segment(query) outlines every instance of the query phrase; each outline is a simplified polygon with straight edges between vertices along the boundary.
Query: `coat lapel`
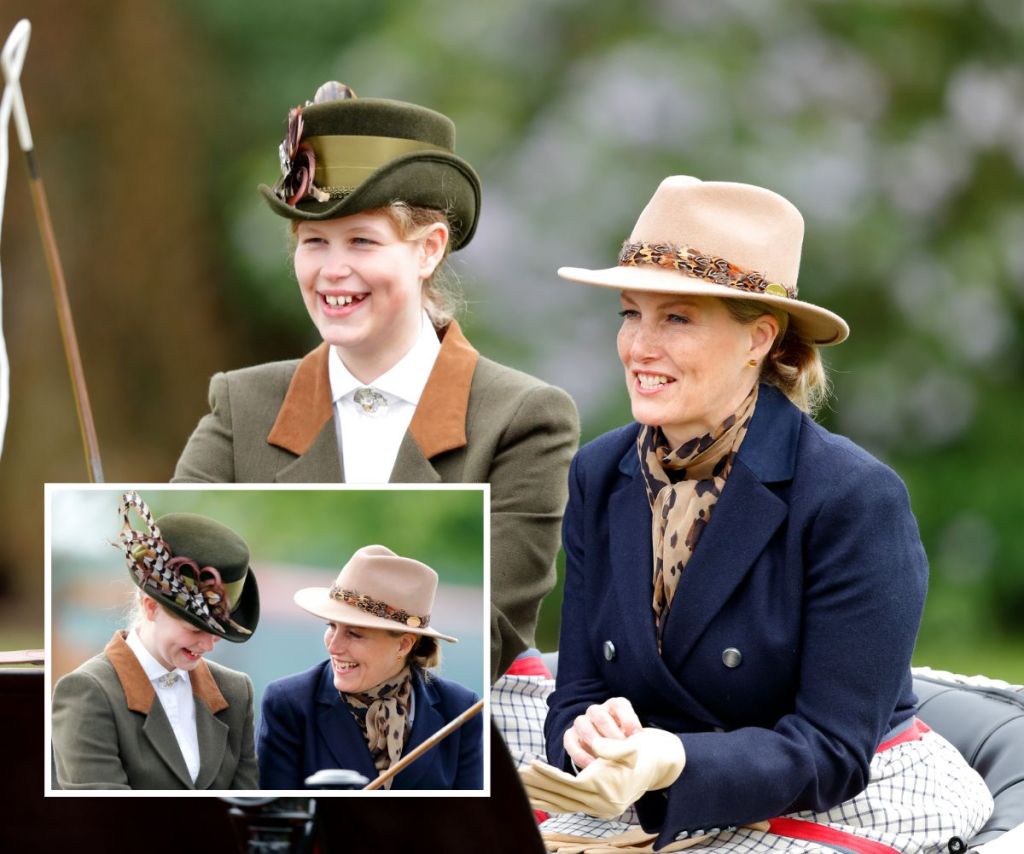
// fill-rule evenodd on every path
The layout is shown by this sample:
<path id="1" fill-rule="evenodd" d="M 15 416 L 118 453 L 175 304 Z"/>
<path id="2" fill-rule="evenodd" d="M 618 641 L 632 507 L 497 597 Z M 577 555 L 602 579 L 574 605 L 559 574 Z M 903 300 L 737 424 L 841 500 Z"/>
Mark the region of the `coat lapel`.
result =
<path id="1" fill-rule="evenodd" d="M 611 559 L 617 598 L 621 603 L 621 613 L 642 614 L 643 618 L 635 633 L 631 633 L 631 642 L 637 644 L 640 657 L 657 656 L 651 603 L 653 594 L 652 571 L 651 512 L 638 467 L 635 463 L 636 449 L 631 445 L 619 466 L 623 474 L 617 489 L 610 495 L 609 506 Z"/>
<path id="2" fill-rule="evenodd" d="M 620 462 L 620 483 L 609 499 L 611 561 L 616 594 L 623 614 L 644 614 L 642 629 L 628 633 L 623 640 L 634 648 L 632 659 L 642 672 L 643 683 L 658 691 L 670 703 L 712 726 L 720 726 L 674 676 L 711 621 L 723 607 L 785 519 L 789 507 L 765 485 L 792 479 L 802 415 L 778 390 L 761 385 L 756 411 L 724 490 L 707 527 L 681 578 L 663 633 L 663 655 L 657 652 L 652 605 L 653 584 L 652 579 L 651 511 L 642 480 L 635 446 L 631 444 Z"/>
<path id="3" fill-rule="evenodd" d="M 458 323 L 453 320 L 441 333 L 441 347 L 418 403 L 406 437 L 411 436 L 424 459 L 428 460 L 442 453 L 464 447 L 467 443 L 466 425 L 470 391 L 479 355 L 462 333 Z"/>
<path id="4" fill-rule="evenodd" d="M 226 750 L 229 726 L 215 717 L 204 703 L 196 702 L 196 716 L 197 736 L 200 759 L 200 769 L 194 785 L 196 789 L 206 789 L 211 787 L 222 766 Z"/>
<path id="5" fill-rule="evenodd" d="M 761 386 L 754 416 L 721 496 L 712 512 L 711 519 L 682 575 L 664 628 L 663 653 L 667 663 L 673 670 L 681 665 L 713 618 L 726 604 L 788 514 L 788 505 L 764 484 L 792 479 L 801 413 L 774 388 Z"/>
<path id="6" fill-rule="evenodd" d="M 142 731 L 154 749 L 185 787 L 202 789 L 210 786 L 221 766 L 225 753 L 228 731 L 228 726 L 214 716 L 229 707 L 206 662 L 202 661 L 189 676 L 196 709 L 197 736 L 201 765 L 195 784 L 193 784 L 175 735 L 161 703 L 157 701 L 155 690 L 140 663 L 125 641 L 125 632 L 117 631 L 104 651 L 114 668 L 125 694 L 128 709 L 147 715 Z"/>
<path id="7" fill-rule="evenodd" d="M 202 661 L 196 669 L 190 674 L 196 713 L 197 738 L 200 758 L 200 768 L 195 784 L 195 789 L 206 789 L 211 787 L 222 766 L 226 751 L 229 726 L 214 715 L 229 707 L 206 662 Z"/>
<path id="8" fill-rule="evenodd" d="M 406 755 L 445 725 L 446 721 L 437 708 L 440 698 L 434 687 L 417 676 L 414 676 L 414 718 L 411 731 L 403 752 Z M 395 777 L 396 783 L 400 780 L 400 789 L 422 789 L 421 782 L 435 761 L 431 750 L 415 760 Z"/>
<path id="9" fill-rule="evenodd" d="M 434 456 L 466 446 L 466 424 L 470 389 L 479 355 L 463 335 L 457 322 L 453 322 L 440 333 L 441 347 L 407 432 L 402 441 L 390 482 L 439 482 L 441 477 L 429 462 Z M 335 431 L 328 365 L 329 346 L 323 343 L 299 362 L 267 440 L 271 444 L 295 455 L 296 459 L 279 470 L 274 478 L 279 482 L 341 482 L 344 477 Z"/>
<path id="10" fill-rule="evenodd" d="M 334 428 L 333 411 L 328 368 L 329 346 L 323 343 L 300 361 L 294 373 L 274 424 L 266 439 L 268 443 L 296 455 L 296 459 L 277 471 L 273 480 L 279 482 L 339 482 L 343 480 L 342 466 Z"/>
<path id="11" fill-rule="evenodd" d="M 368 748 L 358 725 L 334 685 L 328 661 L 323 667 L 318 685 L 316 701 L 317 729 L 329 760 L 319 770 L 326 768 L 347 769 L 357 771 L 372 780 L 378 775 Z M 323 751 L 317 750 L 318 761 L 324 762 Z"/>
<path id="12" fill-rule="evenodd" d="M 312 443 L 304 453 L 277 471 L 274 478 L 275 482 L 292 483 L 336 483 L 344 481 L 343 469 L 337 441 L 333 417 L 322 428 Z"/>
<path id="13" fill-rule="evenodd" d="M 442 331 L 442 345 L 407 432 L 403 438 L 390 478 L 391 483 L 439 483 L 443 479 L 429 460 L 443 453 L 463 447 L 467 444 L 466 427 L 470 390 L 479 355 L 463 335 L 457 321 L 453 322 Z"/>
<path id="14" fill-rule="evenodd" d="M 401 442 L 396 460 L 389 479 L 389 483 L 438 483 L 442 481 L 442 477 L 423 453 L 411 433 L 407 431 Z"/>
<path id="15" fill-rule="evenodd" d="M 158 755 L 186 789 L 195 788 L 177 741 L 161 702 L 154 702 L 142 727 L 143 734 Z"/>
<path id="16" fill-rule="evenodd" d="M 126 631 L 117 630 L 105 648 L 104 652 L 114 669 L 125 695 L 127 707 L 132 711 L 148 715 L 156 698 L 155 690 L 137 658 L 125 641 Z"/>
<path id="17" fill-rule="evenodd" d="M 115 671 L 124 692 L 128 709 L 146 715 L 142 730 L 143 735 L 185 789 L 193 789 L 193 783 L 177 741 L 163 707 L 156 697 L 155 691 L 141 664 L 126 643 L 124 631 L 116 631 L 104 650 Z"/>
<path id="18" fill-rule="evenodd" d="M 325 341 L 300 361 L 293 375 L 274 424 L 266 439 L 268 443 L 300 456 L 305 455 L 322 434 L 322 429 L 332 421 L 333 410 L 328 369 L 329 348 Z"/>
<path id="19" fill-rule="evenodd" d="M 609 525 L 610 557 L 616 601 L 621 614 L 643 615 L 636 627 L 621 634 L 621 642 L 633 648 L 628 658 L 640 671 L 639 682 L 656 693 L 673 708 L 685 710 L 689 715 L 713 727 L 718 725 L 718 721 L 711 720 L 703 706 L 690 694 L 669 669 L 657 649 L 652 605 L 653 589 L 652 574 L 651 511 L 640 473 L 635 445 L 631 444 L 620 462 L 621 480 L 609 499 Z"/>
<path id="20" fill-rule="evenodd" d="M 663 655 L 671 669 L 680 667 L 702 633 L 729 599 L 786 516 L 788 507 L 760 482 L 745 465 L 737 462 L 733 467 L 721 496 L 712 512 L 711 519 L 680 579 L 664 629 Z"/>

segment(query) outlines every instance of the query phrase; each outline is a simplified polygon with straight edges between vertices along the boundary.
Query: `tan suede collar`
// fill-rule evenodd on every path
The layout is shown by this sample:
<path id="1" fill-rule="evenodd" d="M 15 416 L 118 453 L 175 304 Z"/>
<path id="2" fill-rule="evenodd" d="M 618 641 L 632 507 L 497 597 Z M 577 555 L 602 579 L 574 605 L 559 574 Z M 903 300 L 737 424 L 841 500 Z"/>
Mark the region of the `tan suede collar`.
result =
<path id="1" fill-rule="evenodd" d="M 441 334 L 442 345 L 410 424 L 409 431 L 424 456 L 428 460 L 437 455 L 466 445 L 466 421 L 470 389 L 479 354 L 463 335 L 457 322 L 453 321 Z"/>
<path id="2" fill-rule="evenodd" d="M 465 424 L 471 383 L 479 355 L 462 333 L 457 321 L 453 322 L 440 332 L 441 348 L 408 430 L 425 458 L 464 446 L 466 442 Z M 276 420 L 267 438 L 268 443 L 300 456 L 307 452 L 333 414 L 328 368 L 329 346 L 325 342 L 302 359 L 296 369 Z"/>
<path id="3" fill-rule="evenodd" d="M 105 648 L 104 653 L 113 666 L 124 691 L 129 710 L 148 714 L 155 699 L 155 689 L 135 655 L 125 641 L 126 634 L 125 630 L 117 630 Z M 190 673 L 193 695 L 203 700 L 212 714 L 216 714 L 230 706 L 219 689 L 205 661 L 201 661 L 198 666 Z"/>

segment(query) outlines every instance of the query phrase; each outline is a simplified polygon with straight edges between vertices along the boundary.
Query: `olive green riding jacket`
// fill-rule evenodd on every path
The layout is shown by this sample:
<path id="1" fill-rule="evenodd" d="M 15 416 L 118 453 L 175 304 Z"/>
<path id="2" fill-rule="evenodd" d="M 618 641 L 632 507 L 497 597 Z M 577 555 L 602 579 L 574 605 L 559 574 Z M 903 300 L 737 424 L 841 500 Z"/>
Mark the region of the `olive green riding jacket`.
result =
<path id="1" fill-rule="evenodd" d="M 554 586 L 561 520 L 567 496 L 567 469 L 578 444 L 579 428 L 575 404 L 565 392 L 528 375 L 481 357 L 454 322 L 440 332 L 441 349 L 399 451 L 390 480 L 394 483 L 489 483 L 491 487 L 491 677 L 495 680 L 533 640 L 541 600 Z M 210 383 L 210 412 L 200 421 L 177 464 L 172 482 L 340 482 L 344 479 L 334 423 L 328 368 L 328 346 L 323 344 L 302 359 L 272 363 L 215 375 Z"/>

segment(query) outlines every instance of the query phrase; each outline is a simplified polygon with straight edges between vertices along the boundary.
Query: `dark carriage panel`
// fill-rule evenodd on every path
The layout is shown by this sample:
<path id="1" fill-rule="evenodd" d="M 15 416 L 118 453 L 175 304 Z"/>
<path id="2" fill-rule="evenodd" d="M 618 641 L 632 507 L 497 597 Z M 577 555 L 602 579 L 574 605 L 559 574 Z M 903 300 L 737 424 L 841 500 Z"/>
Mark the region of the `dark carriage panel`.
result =
<path id="1" fill-rule="evenodd" d="M 229 805 L 217 798 L 81 797 L 44 798 L 44 671 L 0 668 L 0 753 L 5 760 L 0 780 L 0 800 L 6 811 L 0 822 L 0 850 L 124 852 L 126 840 L 145 839 L 147 852 L 173 854 L 191 850 L 218 851 L 228 854 L 239 851 L 229 815 Z M 544 848 L 512 761 L 497 731 L 492 729 L 491 798 L 407 798 L 319 799 L 317 808 L 321 854 L 384 854 L 414 850 L 466 854 L 486 851 L 500 854 L 543 854 Z"/>
<path id="2" fill-rule="evenodd" d="M 174 799 L 170 798 L 110 798 L 100 797 L 44 798 L 44 675 L 41 669 L 0 669 L 0 753 L 5 759 L 0 781 L 0 803 L 4 804 L 4 815 L 0 822 L 0 850 L 63 851 L 85 850 L 120 854 L 126 850 L 126 839 L 145 839 L 147 851 L 176 854 L 186 850 L 219 850 L 229 854 L 236 850 L 227 805 L 215 798 Z"/>

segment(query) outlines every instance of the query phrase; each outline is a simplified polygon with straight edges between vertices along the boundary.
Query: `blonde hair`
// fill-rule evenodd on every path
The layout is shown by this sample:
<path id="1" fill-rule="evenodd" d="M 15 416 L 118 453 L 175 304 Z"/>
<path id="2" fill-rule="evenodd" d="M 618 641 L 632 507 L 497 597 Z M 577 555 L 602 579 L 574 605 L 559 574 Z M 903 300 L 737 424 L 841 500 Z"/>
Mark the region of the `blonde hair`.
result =
<path id="1" fill-rule="evenodd" d="M 814 343 L 807 341 L 789 321 L 789 314 L 783 309 L 756 300 L 724 298 L 723 302 L 732 317 L 739 323 L 748 324 L 766 314 L 772 315 L 779 322 L 779 331 L 771 348 L 761 366 L 760 381 L 776 387 L 786 395 L 788 399 L 802 410 L 813 416 L 830 395 L 831 388 L 818 347 Z"/>
<path id="2" fill-rule="evenodd" d="M 139 589 L 136 589 L 125 610 L 124 616 L 125 626 L 129 631 L 142 624 L 145 616 L 143 602 L 144 598 L 153 598 Z"/>
<path id="3" fill-rule="evenodd" d="M 418 670 L 423 676 L 429 676 L 428 670 L 439 667 L 441 660 L 441 649 L 438 640 L 434 637 L 427 635 L 419 635 L 406 658 L 407 663 L 414 669 Z M 400 631 L 387 631 L 394 637 L 401 637 L 404 633 Z"/>
<path id="4" fill-rule="evenodd" d="M 424 672 L 431 669 L 439 667 L 441 660 L 441 648 L 437 639 L 430 636 L 420 636 L 408 657 L 409 663 Z"/>
<path id="5" fill-rule="evenodd" d="M 142 625 L 146 618 L 144 602 L 147 599 L 152 599 L 163 611 L 178 619 L 182 619 L 168 608 L 158 599 L 140 589 L 136 589 L 134 595 L 125 610 L 125 618 L 126 628 L 130 631 L 138 626 Z"/>
<path id="6" fill-rule="evenodd" d="M 449 237 L 441 260 L 430 277 L 424 281 L 422 293 L 423 305 L 434 327 L 440 329 L 450 324 L 464 308 L 465 303 L 458 278 L 447 262 L 451 249 L 451 226 L 448 212 L 437 209 L 412 206 L 402 200 L 395 200 L 385 207 L 359 213 L 381 213 L 390 220 L 403 241 L 414 241 L 423 238 L 435 224 L 441 223 L 449 228 Z M 293 218 L 290 222 L 290 255 L 294 255 L 297 242 L 297 231 L 300 221 Z"/>
<path id="7" fill-rule="evenodd" d="M 447 262 L 451 249 L 451 224 L 447 212 L 432 208 L 416 207 L 397 200 L 379 211 L 390 219 L 403 240 L 414 241 L 423 238 L 435 224 L 441 223 L 448 227 L 449 235 L 442 259 L 429 279 L 424 281 L 423 290 L 424 307 L 435 328 L 443 328 L 452 322 L 465 306 L 458 278 Z"/>

